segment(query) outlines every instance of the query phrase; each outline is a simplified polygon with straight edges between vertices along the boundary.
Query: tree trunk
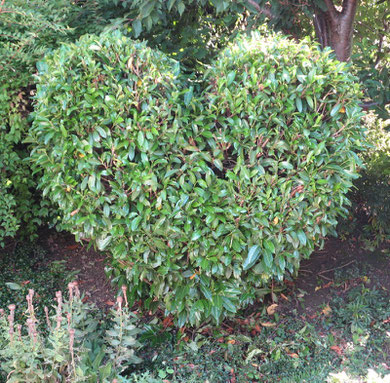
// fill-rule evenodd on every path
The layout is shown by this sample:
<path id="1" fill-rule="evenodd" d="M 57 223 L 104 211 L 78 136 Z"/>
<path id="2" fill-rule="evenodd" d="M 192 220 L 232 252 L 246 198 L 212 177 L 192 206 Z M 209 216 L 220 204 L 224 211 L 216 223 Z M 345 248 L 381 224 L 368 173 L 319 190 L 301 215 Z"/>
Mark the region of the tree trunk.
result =
<path id="1" fill-rule="evenodd" d="M 325 0 L 327 7 L 326 12 L 315 7 L 314 24 L 316 35 L 322 47 L 324 48 L 328 46 L 332 48 L 334 51 L 338 60 L 343 61 L 347 61 L 350 59 L 352 48 L 353 26 L 358 0 L 343 0 L 341 11 L 337 10 L 332 1 L 333 0 Z"/>

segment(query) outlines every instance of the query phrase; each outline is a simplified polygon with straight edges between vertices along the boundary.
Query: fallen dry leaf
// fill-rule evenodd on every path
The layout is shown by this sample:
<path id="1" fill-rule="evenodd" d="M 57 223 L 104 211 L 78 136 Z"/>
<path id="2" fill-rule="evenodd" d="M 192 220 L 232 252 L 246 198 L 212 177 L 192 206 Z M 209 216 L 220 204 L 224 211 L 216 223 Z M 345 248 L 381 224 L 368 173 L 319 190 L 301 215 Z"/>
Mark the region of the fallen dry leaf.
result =
<path id="1" fill-rule="evenodd" d="M 288 353 L 287 355 L 291 357 L 292 358 L 299 358 L 299 355 L 296 353 Z"/>
<path id="2" fill-rule="evenodd" d="M 264 327 L 275 327 L 276 325 L 276 323 L 268 322 L 263 322 L 260 324 Z"/>
<path id="3" fill-rule="evenodd" d="M 235 344 L 236 342 L 236 340 L 232 339 L 230 341 L 229 339 L 227 343 L 230 344 Z"/>
<path id="4" fill-rule="evenodd" d="M 283 299 L 287 301 L 289 301 L 288 297 L 282 293 L 280 294 Z"/>
<path id="5" fill-rule="evenodd" d="M 332 311 L 332 310 L 329 305 L 328 306 L 327 304 L 321 312 L 323 315 L 328 316 L 329 316 Z"/>
<path id="6" fill-rule="evenodd" d="M 340 347 L 335 345 L 333 346 L 331 346 L 330 349 L 334 351 L 339 355 L 342 355 L 343 353 Z"/>
<path id="7" fill-rule="evenodd" d="M 111 301 L 106 301 L 105 303 L 110 306 L 116 305 L 115 304 L 115 302 Z"/>
<path id="8" fill-rule="evenodd" d="M 279 305 L 274 303 L 267 307 L 267 311 L 268 315 L 273 315 L 275 312 L 278 306 Z"/>
<path id="9" fill-rule="evenodd" d="M 73 244 L 75 245 L 68 245 L 66 248 L 69 250 L 74 250 L 78 248 L 79 247 L 78 244 Z"/>
<path id="10" fill-rule="evenodd" d="M 170 316 L 166 317 L 165 317 L 163 321 L 163 327 L 165 328 L 169 327 L 173 325 L 173 318 Z"/>
<path id="11" fill-rule="evenodd" d="M 230 373 L 232 376 L 231 381 L 230 379 L 230 383 L 236 383 L 236 378 L 234 369 L 231 369 Z"/>

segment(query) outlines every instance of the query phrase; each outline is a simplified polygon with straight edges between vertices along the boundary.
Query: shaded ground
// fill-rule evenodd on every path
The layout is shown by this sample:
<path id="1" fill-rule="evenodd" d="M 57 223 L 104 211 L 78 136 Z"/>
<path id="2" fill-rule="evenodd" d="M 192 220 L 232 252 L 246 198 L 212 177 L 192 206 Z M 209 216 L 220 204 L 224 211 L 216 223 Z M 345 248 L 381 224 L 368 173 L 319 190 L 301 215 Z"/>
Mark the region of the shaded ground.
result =
<path id="1" fill-rule="evenodd" d="M 69 271 L 77 273 L 76 281 L 78 281 L 80 288 L 85 295 L 85 299 L 96 304 L 99 308 L 106 308 L 112 305 L 115 300 L 116 294 L 116 289 L 112 287 L 105 274 L 104 269 L 107 258 L 106 254 L 95 251 L 92 246 L 89 250 L 87 245 L 83 246 L 75 242 L 74 237 L 68 233 L 59 233 L 53 230 L 47 230 L 45 233 L 40 235 L 40 240 L 41 244 L 49 254 L 47 256 L 48 262 L 65 260 L 66 267 Z"/>
<path id="2" fill-rule="evenodd" d="M 390 256 L 385 254 L 390 248 L 390 244 L 373 253 L 364 249 L 362 245 L 353 240 L 345 241 L 334 238 L 329 238 L 323 250 L 316 251 L 309 260 L 304 260 L 297 278 L 292 282 L 287 282 L 287 289 L 282 296 L 280 303 L 284 310 L 290 310 L 295 307 L 302 314 L 313 315 L 321 307 L 329 302 L 330 296 L 330 290 L 336 287 L 341 292 L 345 292 L 363 281 L 369 287 L 380 283 L 383 289 L 390 290 Z M 71 234 L 48 230 L 40 236 L 42 245 L 48 252 L 48 261 L 65 260 L 67 268 L 71 271 L 78 271 L 78 281 L 88 300 L 95 303 L 102 308 L 112 305 L 116 294 L 116 288 L 112 287 L 104 272 L 105 263 L 109 256 L 75 242 Z M 283 296 L 288 298 L 288 302 Z"/>
<path id="3" fill-rule="evenodd" d="M 365 250 L 363 244 L 352 240 L 348 241 L 344 241 L 334 238 L 329 238 L 323 250 L 319 250 L 314 253 L 311 258 L 302 262 L 298 277 L 290 286 L 289 290 L 293 297 L 295 307 L 302 313 L 313 315 L 320 307 L 329 303 L 330 295 L 331 290 L 336 288 L 339 294 L 346 293 L 352 288 L 363 282 L 368 288 L 372 288 L 376 286 L 390 291 L 390 256 L 386 254 L 390 248 L 390 244 L 385 245 L 380 249 L 374 252 Z M 286 307 L 286 309 L 291 309 L 291 307 Z"/>
<path id="4" fill-rule="evenodd" d="M 176 328 L 170 317 L 165 318 L 162 310 L 153 315 L 140 314 L 140 342 L 143 346 L 138 352 L 144 362 L 136 367 L 129 366 L 125 374 L 138 374 L 129 382 L 180 383 L 390 383 L 390 276 L 388 272 L 390 264 L 390 242 L 373 254 L 354 241 L 343 241 L 329 238 L 324 250 L 317 251 L 310 259 L 303 262 L 298 278 L 287 282 L 283 291 L 267 299 L 265 304 L 257 304 L 240 311 L 217 327 L 205 322 L 199 329 Z M 76 274 L 81 288 L 89 302 L 94 302 L 101 308 L 108 309 L 113 305 L 116 289 L 111 287 L 104 273 L 106 255 L 75 243 L 71 235 L 49 231 L 40 232 L 40 244 L 25 244 L 17 241 L 0 255 L 1 266 L 0 279 L 0 306 L 7 307 L 9 303 L 22 303 L 29 287 L 36 290 L 36 302 L 40 308 L 51 305 L 54 291 L 65 288 L 66 283 Z M 144 374 L 153 380 L 143 380 Z M 368 374 L 376 374 L 373 378 Z"/>

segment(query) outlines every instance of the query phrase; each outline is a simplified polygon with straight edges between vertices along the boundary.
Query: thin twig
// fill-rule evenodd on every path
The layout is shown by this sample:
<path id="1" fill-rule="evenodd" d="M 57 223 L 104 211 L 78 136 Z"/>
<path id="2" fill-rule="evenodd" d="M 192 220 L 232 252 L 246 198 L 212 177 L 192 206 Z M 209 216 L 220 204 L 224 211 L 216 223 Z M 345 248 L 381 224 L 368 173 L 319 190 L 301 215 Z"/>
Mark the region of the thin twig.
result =
<path id="1" fill-rule="evenodd" d="M 318 276 L 324 279 L 330 281 L 334 281 L 332 279 L 319 274 L 318 275 Z"/>
<path id="2" fill-rule="evenodd" d="M 300 269 L 299 272 L 314 273 L 312 271 L 304 269 Z"/>
<path id="3" fill-rule="evenodd" d="M 339 269 L 343 268 L 357 261 L 355 260 L 353 260 L 349 262 L 344 265 L 338 267 L 323 271 L 318 273 L 318 275 Z"/>

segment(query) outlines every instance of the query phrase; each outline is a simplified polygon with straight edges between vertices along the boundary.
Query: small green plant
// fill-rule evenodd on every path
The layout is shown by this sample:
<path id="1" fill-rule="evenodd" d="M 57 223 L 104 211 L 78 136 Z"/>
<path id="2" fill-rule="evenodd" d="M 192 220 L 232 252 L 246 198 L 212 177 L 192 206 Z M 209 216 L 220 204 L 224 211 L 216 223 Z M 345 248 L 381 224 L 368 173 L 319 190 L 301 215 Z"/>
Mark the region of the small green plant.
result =
<path id="1" fill-rule="evenodd" d="M 52 301 L 50 292 L 66 288 L 67 283 L 74 279 L 76 273 L 67 271 L 64 262 L 58 261 L 50 262 L 47 258 L 48 254 L 43 248 L 36 243 L 19 243 L 12 249 L 3 249 L 0 255 L 0 307 L 7 307 L 11 304 L 21 305 L 24 301 L 29 289 L 35 289 L 35 310 L 38 316 L 44 315 L 44 306 L 51 308 Z M 15 321 L 19 324 L 23 319 L 23 312 L 17 312 L 15 316 Z"/>
<path id="2" fill-rule="evenodd" d="M 2 346 L 0 350 L 1 369 L 8 383 L 30 382 L 34 383 L 66 381 L 73 382 L 107 382 L 119 376 L 120 372 L 129 366 L 140 362 L 139 358 L 134 354 L 134 349 L 139 346 L 136 336 L 139 331 L 134 324 L 136 318 L 129 310 L 127 303 L 123 306 L 123 297 L 117 297 L 117 307 L 111 311 L 113 325 L 107 332 L 92 307 L 83 303 L 76 281 L 68 284 L 68 298 L 65 299 L 60 290 L 56 294 L 56 300 L 55 313 L 51 316 L 46 306 L 44 318 L 37 318 L 33 302 L 34 290 L 30 289 L 26 298 L 27 302 L 26 321 L 25 327 L 15 322 L 16 305 L 12 304 L 8 307 L 9 311 L 8 315 L 1 309 L 0 330 L 0 341 Z"/>

